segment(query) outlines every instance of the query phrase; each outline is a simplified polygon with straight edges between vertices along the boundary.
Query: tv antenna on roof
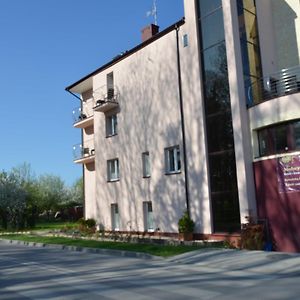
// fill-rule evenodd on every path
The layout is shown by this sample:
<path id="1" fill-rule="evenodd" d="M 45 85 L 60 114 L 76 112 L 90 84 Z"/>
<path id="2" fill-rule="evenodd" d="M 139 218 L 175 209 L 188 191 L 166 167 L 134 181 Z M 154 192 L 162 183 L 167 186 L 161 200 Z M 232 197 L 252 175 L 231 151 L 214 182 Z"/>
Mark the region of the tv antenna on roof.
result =
<path id="1" fill-rule="evenodd" d="M 153 0 L 153 5 L 151 10 L 146 13 L 147 17 L 152 16 L 154 17 L 154 24 L 157 25 L 157 11 L 156 0 Z"/>

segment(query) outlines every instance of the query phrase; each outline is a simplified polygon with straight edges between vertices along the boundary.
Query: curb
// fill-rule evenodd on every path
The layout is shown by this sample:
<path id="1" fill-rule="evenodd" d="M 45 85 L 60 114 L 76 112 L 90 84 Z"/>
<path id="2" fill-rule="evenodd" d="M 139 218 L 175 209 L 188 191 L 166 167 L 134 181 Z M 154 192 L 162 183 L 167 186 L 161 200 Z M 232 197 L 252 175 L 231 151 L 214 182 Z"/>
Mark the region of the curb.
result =
<path id="1" fill-rule="evenodd" d="M 55 244 L 40 243 L 34 242 L 30 242 L 15 240 L 4 239 L 0 238 L 0 241 L 5 243 L 8 244 L 12 244 L 33 247 L 42 248 L 46 248 L 62 250 L 77 252 L 96 254 L 101 254 L 118 256 L 132 258 L 136 258 L 154 260 L 163 260 L 163 258 L 145 253 L 121 250 L 109 249 L 89 248 L 85 247 L 71 246 Z"/>

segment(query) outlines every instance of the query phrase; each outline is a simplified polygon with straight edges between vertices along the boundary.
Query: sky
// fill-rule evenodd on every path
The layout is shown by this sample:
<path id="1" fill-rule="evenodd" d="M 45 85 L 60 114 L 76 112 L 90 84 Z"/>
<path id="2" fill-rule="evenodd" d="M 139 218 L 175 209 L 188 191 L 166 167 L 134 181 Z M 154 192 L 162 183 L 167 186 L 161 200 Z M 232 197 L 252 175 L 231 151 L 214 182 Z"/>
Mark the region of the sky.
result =
<path id="1" fill-rule="evenodd" d="M 0 170 L 8 171 L 25 163 L 29 163 L 36 176 L 47 174 L 60 176 L 67 185 L 72 185 L 82 174 L 82 167 L 73 163 L 73 145 L 80 143 L 80 130 L 72 127 L 72 110 L 80 105 L 79 100 L 65 91 L 65 87 L 70 85 L 109 61 L 121 52 L 128 50 L 141 43 L 141 29 L 154 21 L 153 17 L 146 15 L 152 8 L 153 0 L 0 0 L 0 115 Z M 157 19 L 160 31 L 184 17 L 183 0 L 157 0 Z"/>

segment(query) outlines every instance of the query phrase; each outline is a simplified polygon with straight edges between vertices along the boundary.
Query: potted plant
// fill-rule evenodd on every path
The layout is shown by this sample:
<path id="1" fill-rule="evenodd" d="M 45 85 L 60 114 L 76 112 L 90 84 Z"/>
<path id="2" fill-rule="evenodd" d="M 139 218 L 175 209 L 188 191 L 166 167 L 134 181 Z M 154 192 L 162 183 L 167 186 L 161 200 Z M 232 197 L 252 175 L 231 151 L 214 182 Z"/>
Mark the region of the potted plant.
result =
<path id="1" fill-rule="evenodd" d="M 187 211 L 186 210 L 180 219 L 179 218 L 178 224 L 179 238 L 180 240 L 189 241 L 193 240 L 193 235 L 195 224 L 193 220 L 190 217 Z"/>

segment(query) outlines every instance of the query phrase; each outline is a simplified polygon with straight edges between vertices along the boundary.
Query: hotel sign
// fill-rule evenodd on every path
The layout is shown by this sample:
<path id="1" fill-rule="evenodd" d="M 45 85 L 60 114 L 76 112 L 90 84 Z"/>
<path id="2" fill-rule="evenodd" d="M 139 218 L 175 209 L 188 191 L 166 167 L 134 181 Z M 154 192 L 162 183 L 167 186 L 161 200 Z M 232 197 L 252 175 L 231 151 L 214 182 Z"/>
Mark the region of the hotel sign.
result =
<path id="1" fill-rule="evenodd" d="M 279 187 L 279 192 L 283 193 L 292 192 L 299 192 L 300 190 L 300 155 L 292 155 L 290 156 L 286 156 L 278 158 L 277 170 Z"/>

